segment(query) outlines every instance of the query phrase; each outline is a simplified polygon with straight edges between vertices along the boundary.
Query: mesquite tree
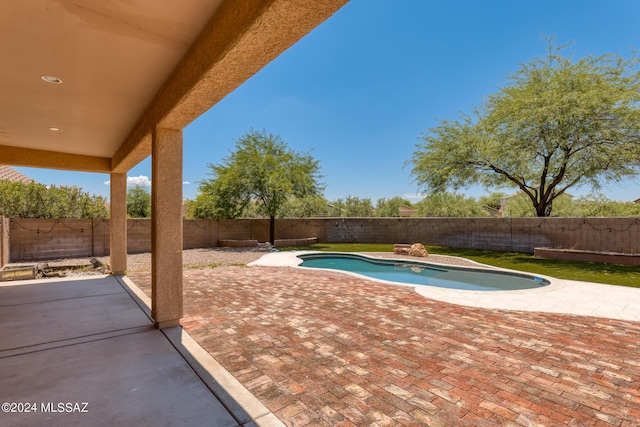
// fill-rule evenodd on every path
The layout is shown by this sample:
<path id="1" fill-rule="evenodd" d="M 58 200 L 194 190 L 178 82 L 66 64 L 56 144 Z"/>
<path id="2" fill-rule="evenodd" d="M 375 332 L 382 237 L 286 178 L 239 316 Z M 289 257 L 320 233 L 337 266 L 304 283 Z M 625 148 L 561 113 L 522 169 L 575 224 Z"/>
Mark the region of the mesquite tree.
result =
<path id="1" fill-rule="evenodd" d="M 270 218 L 270 241 L 273 245 L 275 238 L 275 217 L 289 197 L 302 197 L 320 194 L 322 187 L 319 181 L 319 162 L 310 155 L 293 150 L 278 136 L 251 130 L 236 141 L 236 149 L 218 165 L 210 164 L 212 179 L 203 180 L 199 188 L 201 193 L 196 200 L 195 214 L 200 218 L 238 218 L 250 202 L 257 203 L 259 210 Z"/>
<path id="2" fill-rule="evenodd" d="M 604 183 L 636 176 L 640 169 L 640 75 L 638 57 L 634 54 L 627 60 L 616 54 L 585 57 L 575 61 L 560 54 L 566 46 L 555 47 L 550 39 L 547 55 L 522 65 L 508 80 L 508 84 L 492 95 L 471 115 L 463 115 L 456 121 L 443 121 L 423 135 L 409 162 L 418 185 L 430 191 L 443 191 L 450 187 L 457 189 L 471 183 L 480 183 L 488 188 L 510 186 L 519 188 L 531 202 L 538 216 L 549 216 L 555 199 L 577 184 L 588 184 L 597 190 Z"/>

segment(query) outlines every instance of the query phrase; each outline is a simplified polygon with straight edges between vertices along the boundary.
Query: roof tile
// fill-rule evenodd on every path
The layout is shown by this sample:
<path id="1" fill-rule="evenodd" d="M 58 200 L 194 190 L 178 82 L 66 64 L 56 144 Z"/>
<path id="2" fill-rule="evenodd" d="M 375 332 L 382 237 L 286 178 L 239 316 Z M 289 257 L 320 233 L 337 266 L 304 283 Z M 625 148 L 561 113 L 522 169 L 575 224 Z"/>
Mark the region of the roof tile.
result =
<path id="1" fill-rule="evenodd" d="M 0 180 L 8 180 L 12 182 L 17 182 L 30 183 L 34 180 L 20 172 L 8 166 L 0 165 Z"/>

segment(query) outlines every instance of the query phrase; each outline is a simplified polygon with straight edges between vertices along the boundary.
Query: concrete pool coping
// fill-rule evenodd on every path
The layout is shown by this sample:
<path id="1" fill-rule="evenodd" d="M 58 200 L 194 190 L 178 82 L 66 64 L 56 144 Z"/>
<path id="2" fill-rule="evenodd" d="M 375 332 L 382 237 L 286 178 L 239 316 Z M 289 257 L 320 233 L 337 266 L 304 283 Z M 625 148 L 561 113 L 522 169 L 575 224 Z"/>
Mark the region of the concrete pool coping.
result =
<path id="1" fill-rule="evenodd" d="M 412 286 L 419 295 L 432 299 L 453 304 L 480 308 L 570 314 L 600 317 L 623 320 L 640 321 L 640 289 L 613 285 L 559 279 L 542 275 L 535 275 L 549 280 L 550 285 L 536 289 L 504 291 L 468 291 L 392 282 L 375 279 L 344 271 L 332 270 L 333 271 L 381 283 L 406 286 Z M 301 259 L 296 256 L 303 254 L 318 253 L 314 251 L 288 251 L 270 253 L 247 265 L 252 266 L 285 267 L 300 268 Z M 473 269 L 501 270 L 526 274 L 530 273 L 493 267 L 471 261 L 474 265 Z M 447 265 L 428 261 L 405 258 L 413 262 L 424 262 L 436 265 Z"/>

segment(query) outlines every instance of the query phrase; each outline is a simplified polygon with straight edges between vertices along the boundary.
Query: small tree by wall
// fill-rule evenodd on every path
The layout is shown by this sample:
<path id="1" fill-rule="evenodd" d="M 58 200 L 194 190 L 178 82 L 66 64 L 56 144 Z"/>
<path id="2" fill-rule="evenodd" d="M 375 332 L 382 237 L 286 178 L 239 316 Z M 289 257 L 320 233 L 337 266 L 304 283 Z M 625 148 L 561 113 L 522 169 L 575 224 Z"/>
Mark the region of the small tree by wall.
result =
<path id="1" fill-rule="evenodd" d="M 237 140 L 235 150 L 218 165 L 210 164 L 213 178 L 203 181 L 200 187 L 201 192 L 196 201 L 195 213 L 197 218 L 238 218 L 249 203 L 253 201 L 257 204 L 260 212 L 270 218 L 270 243 L 274 243 L 275 217 L 288 198 L 295 197 L 302 197 L 319 194 L 322 186 L 319 182 L 319 162 L 309 154 L 298 152 L 292 149 L 278 136 L 251 130 Z"/>
<path id="2" fill-rule="evenodd" d="M 147 218 L 151 217 L 151 195 L 148 189 L 141 185 L 136 185 L 128 189 L 127 194 L 127 216 L 130 218 Z"/>

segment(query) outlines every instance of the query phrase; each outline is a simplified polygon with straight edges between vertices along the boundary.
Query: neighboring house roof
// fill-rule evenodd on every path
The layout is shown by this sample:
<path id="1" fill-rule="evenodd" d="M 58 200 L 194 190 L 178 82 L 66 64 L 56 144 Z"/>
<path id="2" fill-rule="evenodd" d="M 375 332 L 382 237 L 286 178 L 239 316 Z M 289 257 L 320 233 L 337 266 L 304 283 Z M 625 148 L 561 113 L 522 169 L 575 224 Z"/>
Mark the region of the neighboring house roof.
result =
<path id="1" fill-rule="evenodd" d="M 482 208 L 492 217 L 500 217 L 502 213 L 500 209 L 497 209 L 490 206 L 483 205 Z"/>
<path id="2" fill-rule="evenodd" d="M 0 165 L 0 180 L 7 180 L 12 182 L 16 182 L 29 183 L 33 182 L 33 179 L 32 179 L 20 172 L 8 166 Z"/>
<path id="3" fill-rule="evenodd" d="M 416 209 L 409 206 L 403 205 L 398 208 L 399 210 L 399 216 L 402 217 L 411 217 L 411 216 L 416 210 Z"/>

